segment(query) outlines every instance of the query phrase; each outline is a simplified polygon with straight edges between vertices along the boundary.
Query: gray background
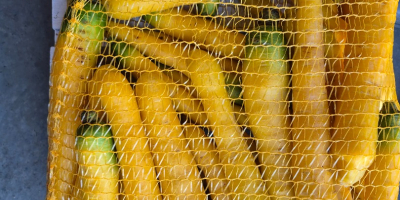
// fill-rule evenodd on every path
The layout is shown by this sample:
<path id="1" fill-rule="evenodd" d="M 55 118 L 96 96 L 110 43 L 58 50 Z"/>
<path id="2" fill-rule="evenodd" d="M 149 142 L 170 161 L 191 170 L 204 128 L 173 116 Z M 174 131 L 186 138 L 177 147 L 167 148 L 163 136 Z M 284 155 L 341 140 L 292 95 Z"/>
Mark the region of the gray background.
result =
<path id="1" fill-rule="evenodd" d="M 25 199 L 38 200 L 45 200 L 46 188 L 47 150 L 48 146 L 47 133 L 48 86 L 49 70 L 49 49 L 53 44 L 53 32 L 51 28 L 51 1 L 35 0 L 23 0 L 18 1 L 0 0 L 0 135 L 0 200 L 12 199 L 19 200 Z M 396 28 L 395 32 L 394 59 L 396 78 L 400 80 L 400 28 Z M 397 86 L 400 90 L 400 81 L 397 81 Z"/>

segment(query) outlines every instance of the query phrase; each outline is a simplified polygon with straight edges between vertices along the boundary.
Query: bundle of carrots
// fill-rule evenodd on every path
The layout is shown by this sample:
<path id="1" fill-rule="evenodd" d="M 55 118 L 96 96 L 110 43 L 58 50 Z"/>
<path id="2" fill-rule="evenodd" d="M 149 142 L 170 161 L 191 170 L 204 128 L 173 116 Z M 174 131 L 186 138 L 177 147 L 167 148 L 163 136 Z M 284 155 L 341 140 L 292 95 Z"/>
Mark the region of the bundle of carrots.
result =
<path id="1" fill-rule="evenodd" d="M 166 0 L 160 1 L 114 0 L 91 1 L 85 0 L 73 0 L 69 5 L 56 46 L 51 75 L 49 118 L 49 137 L 50 141 L 48 199 L 148 200 L 153 199 L 212 199 L 216 200 L 267 199 L 273 200 L 300 199 L 360 200 L 397 199 L 400 177 L 400 110 L 395 91 L 392 61 L 393 28 L 398 0 L 261 0 L 242 0 L 238 3 L 215 0 Z M 236 15 L 224 13 L 229 8 L 245 11 Z M 136 20 L 133 26 L 130 19 Z"/>

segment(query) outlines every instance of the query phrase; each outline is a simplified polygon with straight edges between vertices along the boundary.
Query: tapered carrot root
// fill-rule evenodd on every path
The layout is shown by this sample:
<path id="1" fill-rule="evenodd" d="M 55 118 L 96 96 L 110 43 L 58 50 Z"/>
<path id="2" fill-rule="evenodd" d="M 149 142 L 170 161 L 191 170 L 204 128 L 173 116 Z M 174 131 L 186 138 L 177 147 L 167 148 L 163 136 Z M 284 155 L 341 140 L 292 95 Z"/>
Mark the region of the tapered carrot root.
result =
<path id="1" fill-rule="evenodd" d="M 193 154 L 197 163 L 199 167 L 203 173 L 207 182 L 207 187 L 213 200 L 230 200 L 229 195 L 228 182 L 225 176 L 225 172 L 222 165 L 221 165 L 219 156 L 214 143 L 211 138 L 207 136 L 201 128 L 195 125 L 191 124 L 186 124 L 183 130 L 188 141 L 188 144 L 191 150 L 193 150 Z"/>
<path id="2" fill-rule="evenodd" d="M 335 131 L 332 138 L 334 141 L 331 150 L 333 157 L 334 166 L 338 169 L 337 176 L 337 180 L 344 185 L 351 185 L 360 180 L 374 160 L 376 152 L 376 142 L 378 138 L 377 131 L 380 102 L 382 94 L 382 88 L 390 84 L 385 78 L 385 74 L 391 71 L 388 64 L 392 46 L 393 30 L 397 1 L 365 0 L 361 1 L 349 0 L 350 4 L 346 14 L 346 18 L 348 22 L 349 30 L 347 33 L 348 39 L 348 44 L 345 49 L 345 55 L 349 57 L 345 62 L 345 74 L 343 87 L 338 88 L 338 100 L 334 125 Z M 369 21 L 373 23 L 363 23 Z"/>
<path id="3" fill-rule="evenodd" d="M 200 174 L 193 156 L 190 152 L 188 145 L 181 128 L 180 122 L 175 111 L 172 106 L 172 102 L 168 94 L 169 87 L 162 77 L 164 74 L 160 72 L 148 72 L 141 75 L 136 84 L 136 92 L 138 96 L 138 100 L 142 118 L 146 127 L 147 135 L 149 138 L 154 160 L 160 181 L 161 189 L 165 200 L 206 200 L 207 198 L 201 181 Z"/>
<path id="4" fill-rule="evenodd" d="M 107 112 L 107 121 L 111 126 L 115 142 L 121 173 L 123 188 L 124 198 L 129 200 L 146 199 L 161 199 L 161 197 L 156 176 L 155 169 L 147 138 L 144 131 L 137 103 L 135 94 L 128 81 L 116 68 L 110 65 L 103 65 L 97 69 L 89 85 L 89 95 L 99 97 L 101 104 L 101 109 Z"/>
<path id="5" fill-rule="evenodd" d="M 294 182 L 295 193 L 298 198 L 311 199 L 337 199 L 336 195 L 334 191 L 334 180 L 331 170 L 331 161 L 328 153 L 328 149 L 330 145 L 330 123 L 327 91 L 325 83 L 325 71 L 323 41 L 323 19 L 322 0 L 305 0 L 303 1 L 297 1 L 296 19 L 298 19 L 296 24 L 295 45 L 296 43 L 293 65 L 293 135 L 293 156 L 292 160 L 293 170 L 292 174 Z"/>
<path id="6" fill-rule="evenodd" d="M 293 185 L 291 181 L 290 165 L 291 137 L 288 116 L 288 105 L 289 69 L 287 61 L 287 49 L 283 45 L 283 33 L 275 26 L 271 25 L 269 26 L 262 26 L 256 31 L 249 33 L 246 39 L 246 46 L 245 53 L 247 58 L 244 62 L 243 69 L 243 97 L 245 106 L 245 110 L 248 115 L 248 126 L 254 135 L 254 139 L 257 144 L 258 159 L 260 163 L 260 168 L 272 199 L 283 200 L 289 199 L 294 196 Z"/>

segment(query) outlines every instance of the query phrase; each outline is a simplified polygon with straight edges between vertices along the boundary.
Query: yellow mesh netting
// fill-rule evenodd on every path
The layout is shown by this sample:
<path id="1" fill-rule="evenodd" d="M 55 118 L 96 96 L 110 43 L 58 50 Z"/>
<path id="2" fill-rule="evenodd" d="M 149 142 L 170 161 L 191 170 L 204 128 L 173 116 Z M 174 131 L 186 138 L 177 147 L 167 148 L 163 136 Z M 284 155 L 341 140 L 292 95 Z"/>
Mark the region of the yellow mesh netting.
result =
<path id="1" fill-rule="evenodd" d="M 105 0 L 99 1 L 71 0 L 56 44 L 50 79 L 50 100 L 48 122 L 49 141 L 48 200 L 164 199 L 211 199 L 215 200 L 268 199 L 274 200 L 295 199 L 333 199 L 338 200 L 363 199 L 397 199 L 400 177 L 400 112 L 396 94 L 392 58 L 393 32 L 398 0 L 144 0 Z"/>

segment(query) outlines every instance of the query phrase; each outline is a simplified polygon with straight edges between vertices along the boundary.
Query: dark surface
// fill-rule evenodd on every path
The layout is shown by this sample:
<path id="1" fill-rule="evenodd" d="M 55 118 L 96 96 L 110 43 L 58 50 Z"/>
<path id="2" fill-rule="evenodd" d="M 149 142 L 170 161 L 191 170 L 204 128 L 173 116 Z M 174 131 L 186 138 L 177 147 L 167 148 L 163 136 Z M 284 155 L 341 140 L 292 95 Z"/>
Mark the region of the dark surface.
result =
<path id="1" fill-rule="evenodd" d="M 46 189 L 47 154 L 48 143 L 47 136 L 47 117 L 49 81 L 49 49 L 53 42 L 54 34 L 51 28 L 51 0 L 27 0 L 18 2 L 5 0 L 0 0 L 0 111 L 0 132 L 1 136 L 0 143 L 0 200 L 20 200 L 24 199 L 41 200 L 45 199 Z"/>
<path id="2" fill-rule="evenodd" d="M 400 27 L 396 27 L 398 28 L 395 28 L 395 35 L 393 51 L 393 61 L 395 74 L 396 82 L 397 94 L 399 94 L 400 96 Z M 400 16 L 396 19 L 400 20 Z"/>
<path id="3" fill-rule="evenodd" d="M 47 150 L 48 146 L 47 135 L 48 86 L 49 70 L 49 49 L 53 44 L 53 32 L 51 28 L 51 1 L 35 0 L 18 1 L 18 6 L 15 1 L 1 0 L 0 5 L 0 109 L 0 135 L 0 200 L 23 200 L 27 199 L 36 200 L 45 200 L 46 188 Z M 400 77 L 400 29 L 397 29 L 394 50 L 394 56 L 395 70 L 398 81 Z M 397 88 L 400 88 L 400 81 L 397 82 Z"/>

